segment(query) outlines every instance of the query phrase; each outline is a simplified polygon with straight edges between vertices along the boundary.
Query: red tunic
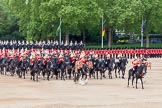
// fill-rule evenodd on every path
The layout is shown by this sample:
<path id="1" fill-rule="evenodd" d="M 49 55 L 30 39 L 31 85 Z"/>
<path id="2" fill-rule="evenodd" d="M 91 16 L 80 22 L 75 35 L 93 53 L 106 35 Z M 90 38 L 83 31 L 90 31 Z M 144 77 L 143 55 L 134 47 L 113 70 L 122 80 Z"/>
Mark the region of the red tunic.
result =
<path id="1" fill-rule="evenodd" d="M 58 58 L 58 64 L 60 64 L 63 59 L 64 58 Z"/>
<path id="2" fill-rule="evenodd" d="M 34 64 L 34 60 L 32 59 L 30 59 L 30 64 L 33 65 Z"/>
<path id="3" fill-rule="evenodd" d="M 74 63 L 75 62 L 75 58 L 74 57 L 70 57 L 71 62 Z"/>

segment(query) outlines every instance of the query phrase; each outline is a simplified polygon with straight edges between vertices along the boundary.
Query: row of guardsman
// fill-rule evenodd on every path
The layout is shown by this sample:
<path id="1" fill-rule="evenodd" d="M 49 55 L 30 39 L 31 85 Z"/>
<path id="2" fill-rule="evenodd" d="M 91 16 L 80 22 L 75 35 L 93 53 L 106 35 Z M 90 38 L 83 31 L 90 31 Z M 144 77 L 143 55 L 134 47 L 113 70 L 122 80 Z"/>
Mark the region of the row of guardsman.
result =
<path id="1" fill-rule="evenodd" d="M 82 41 L 79 43 L 76 42 L 78 41 L 72 42 L 72 41 L 68 44 L 67 40 L 64 44 L 63 40 L 60 44 L 58 41 L 49 40 L 47 41 L 38 41 L 32 42 L 34 41 L 30 41 L 10 40 L 11 41 L 7 40 L 0 40 L 0 49 L 4 48 L 7 49 L 23 49 L 21 48 L 27 49 L 25 48 L 29 49 L 33 49 L 31 48 L 38 49 L 43 49 L 41 48 L 48 49 L 64 49 L 62 50 L 66 49 L 70 49 L 74 50 L 75 48 L 75 50 L 79 49 L 83 49 L 85 45 L 82 42 Z"/>
<path id="2" fill-rule="evenodd" d="M 124 78 L 127 62 L 128 64 L 127 57 L 121 52 L 120 51 L 117 55 L 117 59 L 114 58 L 112 52 L 111 54 L 108 50 L 104 52 L 100 51 L 95 51 L 87 50 L 83 51 L 79 50 L 60 50 L 36 49 L 26 50 L 28 49 L 14 50 L 8 50 L 2 49 L 4 50 L 0 50 L 0 68 L 1 74 L 10 74 L 11 76 L 18 75 L 20 79 L 21 78 L 23 77 L 25 79 L 26 74 L 29 72 L 31 76 L 31 80 L 38 81 L 39 77 L 43 77 L 47 76 L 47 80 L 50 80 L 54 75 L 56 79 L 60 79 L 63 80 L 68 79 L 72 79 L 72 77 L 76 83 L 80 78 L 80 80 L 84 80 L 84 84 L 88 79 L 88 75 L 91 78 L 106 78 L 107 74 L 110 79 L 114 76 L 112 76 L 112 72 L 115 71 L 115 75 L 116 79 L 118 77 L 117 72 L 119 75 L 119 77 Z M 120 77 L 120 72 L 122 75 Z"/>

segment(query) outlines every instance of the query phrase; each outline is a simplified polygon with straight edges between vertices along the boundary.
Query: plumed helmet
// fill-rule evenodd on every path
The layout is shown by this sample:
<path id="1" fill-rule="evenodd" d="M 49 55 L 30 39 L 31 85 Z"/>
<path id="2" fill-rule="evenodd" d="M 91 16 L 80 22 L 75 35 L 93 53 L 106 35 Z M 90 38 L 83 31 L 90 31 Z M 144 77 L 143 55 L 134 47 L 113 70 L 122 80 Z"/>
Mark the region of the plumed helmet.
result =
<path id="1" fill-rule="evenodd" d="M 141 53 L 140 55 L 141 59 L 143 56 Z"/>
<path id="2" fill-rule="evenodd" d="M 98 58 L 98 55 L 96 53 L 95 58 Z"/>
<path id="3" fill-rule="evenodd" d="M 62 58 L 64 56 L 61 54 L 60 53 L 59 58 Z"/>
<path id="4" fill-rule="evenodd" d="M 110 54 L 109 55 L 108 53 L 107 58 L 110 58 Z"/>

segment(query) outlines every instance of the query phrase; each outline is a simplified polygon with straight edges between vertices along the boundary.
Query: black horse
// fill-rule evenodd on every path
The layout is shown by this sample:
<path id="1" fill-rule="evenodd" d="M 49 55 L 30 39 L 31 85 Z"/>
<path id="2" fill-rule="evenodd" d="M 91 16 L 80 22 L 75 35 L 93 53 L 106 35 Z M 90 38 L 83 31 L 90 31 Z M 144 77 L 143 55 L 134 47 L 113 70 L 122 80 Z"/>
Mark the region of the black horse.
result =
<path id="1" fill-rule="evenodd" d="M 65 66 L 65 71 L 66 79 L 68 74 L 69 78 L 70 79 L 71 79 L 72 71 L 72 65 L 69 55 L 66 55 L 63 62 L 65 63 L 63 63 Z"/>
<path id="2" fill-rule="evenodd" d="M 51 64 L 50 60 L 47 60 L 46 63 L 45 67 L 45 71 L 47 74 L 47 79 L 49 82 L 49 78 L 51 74 Z"/>
<path id="3" fill-rule="evenodd" d="M 116 79 L 117 78 L 117 74 L 116 73 L 118 69 L 119 79 L 120 77 L 120 70 L 122 73 L 122 78 L 124 79 L 125 72 L 126 68 L 126 66 L 128 62 L 127 58 L 123 58 L 118 61 L 120 62 L 116 62 L 114 67 Z"/>
<path id="4" fill-rule="evenodd" d="M 61 74 L 61 80 L 65 80 L 65 65 L 64 61 L 60 61 L 59 65 L 58 66 L 59 69 Z"/>
<path id="5" fill-rule="evenodd" d="M 38 64 L 39 65 L 37 60 L 34 60 L 34 64 L 32 65 L 31 66 L 31 80 L 35 81 L 35 78 L 38 83 L 38 77 L 40 74 L 39 70 L 40 71 Z"/>
<path id="6" fill-rule="evenodd" d="M 51 61 L 50 59 L 51 65 L 51 67 L 50 68 L 52 73 L 51 77 L 52 79 L 54 74 L 56 77 L 57 80 L 58 78 L 58 73 L 59 75 L 58 66 L 58 58 L 56 56 L 52 56 Z"/>
<path id="7" fill-rule="evenodd" d="M 0 62 L 1 74 L 6 75 L 6 69 L 8 65 L 8 58 L 6 57 L 4 57 L 0 59 Z"/>
<path id="8" fill-rule="evenodd" d="M 22 75 L 25 80 L 25 75 L 27 72 L 27 67 L 28 69 L 27 64 L 27 59 L 23 59 L 19 62 L 18 67 L 17 73 L 20 79 L 21 77 L 22 79 Z"/>
<path id="9" fill-rule="evenodd" d="M 105 74 L 105 60 L 103 59 L 99 59 L 97 66 L 96 72 L 97 76 L 97 80 L 98 78 L 98 71 L 100 71 L 100 79 L 102 79 L 103 75 L 105 78 L 104 72 Z"/>
<path id="10" fill-rule="evenodd" d="M 136 89 L 138 89 L 137 84 L 139 78 L 141 80 L 142 88 L 143 89 L 144 89 L 143 84 L 143 80 L 142 79 L 144 75 L 145 75 L 147 71 L 147 67 L 146 64 L 141 64 L 143 65 L 137 66 L 137 69 L 135 70 L 133 70 L 133 68 L 129 70 L 128 75 L 128 88 L 129 86 L 129 81 L 131 78 L 132 76 L 132 85 L 134 89 L 133 83 L 135 78 L 136 78 Z"/>
<path id="11" fill-rule="evenodd" d="M 108 71 L 109 80 L 110 79 L 112 79 L 112 74 L 113 68 L 113 64 L 115 64 L 115 59 L 113 58 L 108 58 L 110 59 L 106 59 L 105 62 L 106 67 Z"/>

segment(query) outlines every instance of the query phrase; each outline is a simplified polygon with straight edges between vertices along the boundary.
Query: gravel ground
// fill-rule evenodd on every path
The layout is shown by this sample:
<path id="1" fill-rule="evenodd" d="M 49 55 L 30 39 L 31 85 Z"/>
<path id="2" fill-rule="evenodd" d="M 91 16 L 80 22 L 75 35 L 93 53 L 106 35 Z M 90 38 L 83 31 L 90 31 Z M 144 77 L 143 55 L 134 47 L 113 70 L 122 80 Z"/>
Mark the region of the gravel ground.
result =
<path id="1" fill-rule="evenodd" d="M 56 80 L 52 79 L 51 81 L 43 80 L 38 81 L 40 82 L 34 82 L 29 79 L 29 75 L 26 80 L 20 79 L 15 76 L 13 77 L 0 75 L 0 108 L 131 108 L 161 108 L 162 104 L 162 66 L 161 68 L 162 63 L 162 59 L 158 58 L 148 60 L 152 62 L 152 70 L 148 69 L 148 73 L 146 78 L 144 78 L 144 90 L 141 89 L 141 85 L 142 84 L 138 83 L 139 90 L 131 87 L 127 88 L 127 78 L 128 70 L 131 66 L 131 60 L 129 60 L 129 64 L 127 66 L 126 79 L 116 79 L 113 72 L 113 79 L 109 79 L 107 78 L 102 80 L 92 79 L 89 80 L 88 85 L 83 86 L 76 84 L 71 80 L 62 81 L 60 80 Z"/>

